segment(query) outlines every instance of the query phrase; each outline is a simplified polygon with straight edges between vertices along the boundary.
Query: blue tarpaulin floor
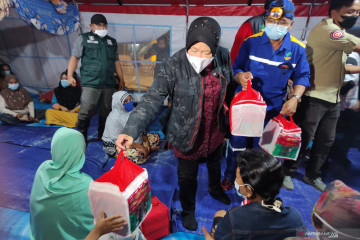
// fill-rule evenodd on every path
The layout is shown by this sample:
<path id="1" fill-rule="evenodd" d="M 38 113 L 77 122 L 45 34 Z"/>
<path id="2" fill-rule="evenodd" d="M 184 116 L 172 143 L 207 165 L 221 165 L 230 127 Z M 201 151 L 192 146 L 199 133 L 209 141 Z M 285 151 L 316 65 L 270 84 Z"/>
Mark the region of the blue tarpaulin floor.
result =
<path id="1" fill-rule="evenodd" d="M 23 126 L 8 126 L 0 125 L 0 239 L 29 239 L 29 200 L 33 179 L 38 166 L 45 160 L 51 159 L 50 146 L 52 137 L 57 128 L 53 127 Z M 171 209 L 172 215 L 171 228 L 172 232 L 178 232 L 165 239 L 202 239 L 201 225 L 210 230 L 214 213 L 218 210 L 225 209 L 240 205 L 242 199 L 236 195 L 234 188 L 226 192 L 233 202 L 228 206 L 223 204 L 211 198 L 207 189 L 207 169 L 205 164 L 201 164 L 199 169 L 196 216 L 199 226 L 198 231 L 190 232 L 183 228 L 180 215 L 181 207 L 178 196 L 177 175 L 177 161 L 171 150 L 167 150 L 162 147 L 159 151 L 152 153 L 151 158 L 141 166 L 148 170 L 152 194 L 157 197 Z M 285 206 L 295 207 L 300 213 L 309 231 L 314 231 L 310 218 L 313 207 L 320 195 L 318 191 L 303 182 L 302 177 L 305 170 L 301 167 L 294 179 L 295 189 L 291 191 L 282 189 L 280 196 L 283 200 Z M 97 117 L 95 116 L 92 121 L 89 131 L 89 139 L 91 139 L 86 151 L 86 160 L 83 170 L 95 180 L 114 165 L 115 159 L 107 157 L 103 151 L 101 141 L 95 141 L 97 134 Z M 340 164 L 335 164 L 330 160 L 327 170 L 323 177 L 324 181 L 328 183 L 336 179 L 340 179 L 353 188 L 360 191 L 360 154 L 358 148 L 351 148 L 348 156 L 353 165 L 345 167 Z M 224 158 L 222 162 L 222 170 L 226 168 Z M 193 233 L 188 236 L 184 233 Z"/>

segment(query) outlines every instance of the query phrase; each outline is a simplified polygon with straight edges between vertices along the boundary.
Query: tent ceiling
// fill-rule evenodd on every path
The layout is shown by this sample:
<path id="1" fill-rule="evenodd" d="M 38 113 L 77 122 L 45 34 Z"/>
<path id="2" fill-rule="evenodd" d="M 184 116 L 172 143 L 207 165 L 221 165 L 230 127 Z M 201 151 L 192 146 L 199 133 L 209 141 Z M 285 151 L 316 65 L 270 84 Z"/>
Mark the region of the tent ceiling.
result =
<path id="1" fill-rule="evenodd" d="M 218 4 L 216 5 L 233 4 L 246 4 L 250 1 L 254 4 L 263 4 L 265 0 L 220 0 L 222 1 L 216 0 L 188 0 L 189 5 L 190 4 L 203 5 L 211 5 Z M 179 4 L 186 4 L 186 0 L 121 0 L 122 3 L 127 5 L 128 4 L 144 4 L 148 5 L 159 4 L 170 4 L 174 5 Z M 113 4 L 117 5 L 118 4 L 118 0 L 74 0 L 78 3 L 85 4 Z M 296 4 L 311 3 L 314 1 L 312 0 L 294 0 L 292 1 Z M 327 4 L 328 0 L 316 0 L 316 3 L 321 4 Z M 71 0 L 68 1 L 71 2 Z"/>

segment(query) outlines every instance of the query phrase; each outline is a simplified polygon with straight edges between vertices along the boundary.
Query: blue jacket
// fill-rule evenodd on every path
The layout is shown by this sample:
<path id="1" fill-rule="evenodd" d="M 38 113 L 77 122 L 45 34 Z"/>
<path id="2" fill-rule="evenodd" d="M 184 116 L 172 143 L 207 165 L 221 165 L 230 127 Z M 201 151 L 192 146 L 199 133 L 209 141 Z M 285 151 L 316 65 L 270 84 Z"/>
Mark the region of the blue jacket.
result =
<path id="1" fill-rule="evenodd" d="M 309 82 L 310 72 L 309 65 L 306 59 L 305 45 L 288 33 L 285 36 L 282 44 L 278 50 L 274 51 L 269 39 L 264 31 L 251 36 L 245 40 L 241 47 L 238 55 L 233 66 L 234 76 L 240 72 L 251 72 L 253 76 L 252 87 L 256 90 L 260 92 L 268 107 L 267 106 L 268 115 L 275 116 L 280 113 L 283 103 L 283 99 L 286 94 L 288 79 L 293 79 L 293 86 L 299 85 L 310 86 Z"/>
<path id="2" fill-rule="evenodd" d="M 284 239 L 288 237 L 297 237 L 299 232 L 306 231 L 306 229 L 299 213 L 296 209 L 290 207 L 286 207 L 279 213 L 264 207 L 258 202 L 252 202 L 245 205 L 233 208 L 228 211 L 222 220 L 218 224 L 214 236 L 216 240 L 253 240 L 277 240 Z"/>

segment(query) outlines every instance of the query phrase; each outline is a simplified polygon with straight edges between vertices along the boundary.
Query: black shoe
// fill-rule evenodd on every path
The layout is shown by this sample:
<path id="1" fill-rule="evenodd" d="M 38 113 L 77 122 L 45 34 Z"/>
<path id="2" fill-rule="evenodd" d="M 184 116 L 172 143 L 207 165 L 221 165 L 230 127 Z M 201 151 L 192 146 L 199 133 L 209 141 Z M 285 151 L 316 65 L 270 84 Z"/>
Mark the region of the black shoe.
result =
<path id="1" fill-rule="evenodd" d="M 224 190 L 220 187 L 220 188 L 214 191 L 214 190 L 209 189 L 209 194 L 215 199 L 223 203 L 224 204 L 229 205 L 231 202 L 230 198 L 225 194 Z"/>
<path id="2" fill-rule="evenodd" d="M 198 224 L 195 218 L 195 216 L 194 212 L 189 212 L 191 213 L 185 212 L 182 213 L 183 217 L 182 223 L 185 228 L 189 230 L 193 231 L 197 230 L 198 226 Z"/>

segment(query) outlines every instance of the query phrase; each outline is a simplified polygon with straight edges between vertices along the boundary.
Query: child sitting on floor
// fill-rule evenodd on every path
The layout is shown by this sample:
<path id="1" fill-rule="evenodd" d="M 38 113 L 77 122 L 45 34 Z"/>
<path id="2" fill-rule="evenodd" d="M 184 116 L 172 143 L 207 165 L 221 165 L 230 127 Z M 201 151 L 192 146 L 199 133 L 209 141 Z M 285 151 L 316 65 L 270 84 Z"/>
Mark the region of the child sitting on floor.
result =
<path id="1" fill-rule="evenodd" d="M 298 233 L 306 230 L 300 214 L 296 209 L 289 207 L 283 207 L 282 200 L 276 197 L 280 191 L 284 177 L 282 170 L 281 162 L 269 154 L 260 149 L 249 149 L 239 154 L 236 160 L 237 165 L 236 174 L 235 186 L 237 194 L 243 198 L 247 199 L 248 203 L 242 206 L 235 207 L 227 211 L 223 210 L 218 211 L 214 217 L 212 233 L 210 234 L 203 226 L 203 230 L 205 234 L 206 240 L 215 239 L 239 239 L 276 240 L 283 239 L 287 237 L 295 237 Z"/>
<path id="2" fill-rule="evenodd" d="M 133 104 L 132 96 L 125 91 L 118 91 L 113 94 L 112 99 L 112 110 L 107 118 L 104 133 L 102 137 L 104 150 L 109 156 L 113 157 L 117 157 L 118 153 L 116 149 L 115 143 L 120 133 L 121 134 L 126 123 L 134 106 Z M 125 151 L 124 154 L 127 158 L 135 163 L 140 164 L 145 163 L 145 162 L 149 156 L 150 151 L 158 149 L 160 138 L 158 134 L 149 134 L 144 134 L 135 141 L 130 148 Z"/>

